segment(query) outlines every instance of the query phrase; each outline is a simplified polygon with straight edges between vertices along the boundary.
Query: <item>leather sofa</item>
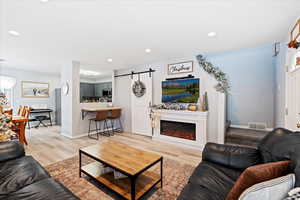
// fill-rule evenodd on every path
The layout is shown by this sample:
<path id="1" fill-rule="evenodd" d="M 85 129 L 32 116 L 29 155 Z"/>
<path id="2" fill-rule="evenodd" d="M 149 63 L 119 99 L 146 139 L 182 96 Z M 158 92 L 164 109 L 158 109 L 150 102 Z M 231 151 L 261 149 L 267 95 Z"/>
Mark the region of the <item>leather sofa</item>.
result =
<path id="1" fill-rule="evenodd" d="M 212 143 L 207 143 L 202 154 L 202 162 L 196 167 L 189 180 L 188 183 L 181 192 L 177 200 L 224 200 L 239 176 L 247 167 L 263 163 L 280 161 L 285 160 L 291 160 L 291 173 L 295 173 L 296 177 L 296 186 L 300 187 L 300 132 L 294 132 L 281 128 L 277 128 L 266 135 L 259 144 L 258 148 L 224 145 Z"/>
<path id="2" fill-rule="evenodd" d="M 35 160 L 30 156 L 25 156 L 24 148 L 17 142 L 1 142 L 0 145 L 0 200 L 13 200 L 17 199 L 32 200 L 56 200 L 60 199 L 67 200 L 76 200 L 80 198 L 78 198 L 64 186 L 50 177 L 49 173 Z"/>

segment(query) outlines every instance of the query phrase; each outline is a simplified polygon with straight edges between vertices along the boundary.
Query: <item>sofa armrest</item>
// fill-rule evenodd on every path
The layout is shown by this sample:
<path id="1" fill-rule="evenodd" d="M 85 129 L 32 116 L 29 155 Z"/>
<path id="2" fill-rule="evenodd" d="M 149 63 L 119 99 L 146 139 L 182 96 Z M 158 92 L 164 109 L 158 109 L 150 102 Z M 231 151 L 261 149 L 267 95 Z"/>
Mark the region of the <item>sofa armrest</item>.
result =
<path id="1" fill-rule="evenodd" d="M 207 161 L 222 165 L 230 168 L 243 170 L 251 166 L 262 163 L 261 162 L 261 158 L 258 150 L 254 148 L 237 146 L 227 145 L 218 144 L 214 143 L 207 143 L 202 154 L 202 157 L 203 161 Z"/>
<path id="2" fill-rule="evenodd" d="M 295 187 L 300 187 L 300 146 L 296 147 L 293 151 L 292 149 L 291 156 L 291 169 L 293 173 L 294 173 L 296 178 Z"/>
<path id="3" fill-rule="evenodd" d="M 8 141 L 10 142 L 0 142 L 0 162 L 9 161 L 7 160 L 15 159 L 20 157 L 25 156 L 25 152 L 23 146 L 18 142 L 12 141 Z"/>

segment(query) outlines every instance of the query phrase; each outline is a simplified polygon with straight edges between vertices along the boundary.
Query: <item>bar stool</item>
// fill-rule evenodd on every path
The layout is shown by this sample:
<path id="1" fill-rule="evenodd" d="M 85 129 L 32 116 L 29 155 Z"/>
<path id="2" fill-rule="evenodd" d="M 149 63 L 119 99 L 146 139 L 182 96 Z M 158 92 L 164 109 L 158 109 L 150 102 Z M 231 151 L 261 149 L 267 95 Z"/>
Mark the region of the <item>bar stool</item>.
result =
<path id="1" fill-rule="evenodd" d="M 103 127 L 103 132 L 101 133 L 109 135 L 108 127 L 107 123 L 108 115 L 108 111 L 97 111 L 96 116 L 95 118 L 89 119 L 89 126 L 88 137 L 93 139 L 97 139 L 97 140 L 99 139 L 99 135 L 98 135 L 100 130 L 100 126 L 98 130 L 98 123 L 103 121 L 104 126 Z M 91 136 L 90 133 L 90 132 L 94 130 L 91 130 L 91 121 L 94 121 L 95 123 L 97 138 Z"/>
<path id="2" fill-rule="evenodd" d="M 119 126 L 118 131 L 120 132 L 124 131 L 123 130 L 122 124 L 120 119 L 121 115 L 121 109 L 116 109 L 111 111 L 111 115 L 107 118 L 110 119 L 111 124 L 112 128 L 112 133 L 114 134 L 115 130 L 115 126 L 114 128 L 115 123 L 114 123 L 117 119 L 119 123 Z"/>

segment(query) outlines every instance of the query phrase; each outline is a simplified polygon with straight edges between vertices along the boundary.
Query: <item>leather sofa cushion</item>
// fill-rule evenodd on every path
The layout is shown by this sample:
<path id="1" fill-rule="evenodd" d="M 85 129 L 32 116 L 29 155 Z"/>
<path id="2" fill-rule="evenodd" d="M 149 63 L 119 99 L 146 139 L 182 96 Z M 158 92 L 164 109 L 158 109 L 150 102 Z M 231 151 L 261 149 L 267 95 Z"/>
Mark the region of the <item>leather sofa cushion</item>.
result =
<path id="1" fill-rule="evenodd" d="M 25 156 L 24 148 L 18 142 L 12 141 L 8 141 L 10 142 L 1 142 L 0 149 L 0 165 L 2 164 L 1 161 L 2 162 L 17 158 L 24 156 Z"/>
<path id="2" fill-rule="evenodd" d="M 217 193 L 211 193 L 206 187 L 195 184 L 190 183 L 186 185 L 177 199 L 177 200 L 224 200 L 224 198 L 222 199 L 222 197 Z"/>
<path id="3" fill-rule="evenodd" d="M 289 173 L 289 169 L 290 161 L 279 161 L 281 162 L 276 162 L 263 164 L 252 166 L 246 169 L 240 176 L 229 193 L 226 198 L 226 200 L 238 200 L 239 196 L 248 188 L 256 184 L 286 175 Z"/>
<path id="4" fill-rule="evenodd" d="M 275 129 L 271 132 L 260 142 L 259 146 L 258 146 L 262 156 L 263 160 L 263 162 L 273 162 L 283 160 L 291 160 L 291 170 L 295 173 L 296 179 L 296 187 L 300 187 L 300 133 L 298 132 L 293 132 L 289 130 L 282 128 L 279 128 Z"/>
<path id="5" fill-rule="evenodd" d="M 41 167 L 41 165 L 30 156 L 25 156 L 20 158 L 1 163 L 0 166 L 0 198 L 12 192 L 19 190 L 24 187 L 33 183 L 50 177 L 48 173 Z"/>
<path id="6" fill-rule="evenodd" d="M 250 166 L 256 165 L 261 163 L 261 159 L 259 151 L 257 149 L 248 147 L 244 147 L 228 145 L 224 145 L 212 143 L 207 143 L 203 152 L 202 156 L 203 160 L 213 162 L 230 168 L 243 170 Z"/>
<path id="7" fill-rule="evenodd" d="M 258 148 L 262 156 L 263 162 L 265 163 L 269 162 L 273 162 L 285 160 L 290 160 L 291 158 L 291 154 L 296 151 L 296 148 L 300 146 L 300 133 L 298 132 L 293 132 L 289 130 L 282 128 L 277 128 L 272 131 L 266 136 L 263 139 L 260 143 L 259 142 Z"/>
<path id="8" fill-rule="evenodd" d="M 22 189 L 15 192 L 11 193 L 4 198 L 6 200 L 14 200 L 18 199 L 27 200 L 79 200 L 79 198 L 77 197 L 61 184 L 50 178 L 48 178 L 34 183 L 23 188 Z"/>
<path id="9" fill-rule="evenodd" d="M 241 173 L 240 171 L 224 167 L 220 165 L 206 161 L 202 161 L 194 171 L 189 180 L 189 182 L 182 192 L 178 198 L 178 200 L 188 200 L 192 199 L 203 200 L 225 200 L 226 196 L 230 190 Z"/>

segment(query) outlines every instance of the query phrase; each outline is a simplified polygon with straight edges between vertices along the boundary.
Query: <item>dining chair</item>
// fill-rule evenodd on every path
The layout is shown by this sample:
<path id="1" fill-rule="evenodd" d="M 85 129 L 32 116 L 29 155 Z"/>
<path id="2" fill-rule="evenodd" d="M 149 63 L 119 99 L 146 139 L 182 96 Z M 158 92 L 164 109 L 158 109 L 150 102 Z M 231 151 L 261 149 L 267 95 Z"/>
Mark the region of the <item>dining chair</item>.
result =
<path id="1" fill-rule="evenodd" d="M 21 122 L 14 123 L 14 127 L 13 125 L 12 130 L 18 134 L 19 140 L 24 140 L 24 141 L 27 146 L 27 143 L 25 135 L 25 129 L 27 122 L 28 124 L 28 120 L 30 113 L 30 107 L 28 106 L 22 106 L 21 110 L 19 106 L 19 109 L 18 114 L 21 114 L 18 116 L 23 117 L 23 118 Z"/>
<path id="2" fill-rule="evenodd" d="M 22 112 L 21 116 L 28 119 L 30 114 L 30 109 L 32 109 L 28 106 L 24 106 L 23 112 Z"/>
<path id="3" fill-rule="evenodd" d="M 20 105 L 18 109 L 18 113 L 17 114 L 18 116 L 22 116 L 23 112 L 24 112 L 25 106 Z"/>
<path id="4" fill-rule="evenodd" d="M 5 110 L 4 113 L 9 115 L 13 115 L 13 109 L 8 109 L 10 110 Z"/>

